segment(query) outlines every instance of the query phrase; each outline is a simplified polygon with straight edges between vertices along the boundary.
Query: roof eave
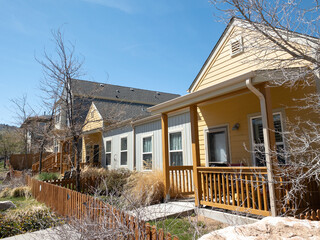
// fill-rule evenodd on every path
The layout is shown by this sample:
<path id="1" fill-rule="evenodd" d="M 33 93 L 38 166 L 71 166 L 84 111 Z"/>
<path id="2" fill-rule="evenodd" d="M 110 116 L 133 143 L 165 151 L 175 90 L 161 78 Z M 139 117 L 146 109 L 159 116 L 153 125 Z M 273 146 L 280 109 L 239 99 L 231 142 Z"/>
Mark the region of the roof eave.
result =
<path id="1" fill-rule="evenodd" d="M 245 80 L 249 78 L 255 78 L 254 83 L 266 81 L 266 79 L 262 78 L 256 78 L 256 71 L 250 71 L 250 72 L 240 75 L 236 77 L 215 85 L 209 87 L 177 98 L 157 105 L 147 109 L 153 114 L 167 113 L 171 112 L 188 107 L 188 106 L 193 105 L 224 94 L 235 91 L 240 89 L 245 88 Z"/>

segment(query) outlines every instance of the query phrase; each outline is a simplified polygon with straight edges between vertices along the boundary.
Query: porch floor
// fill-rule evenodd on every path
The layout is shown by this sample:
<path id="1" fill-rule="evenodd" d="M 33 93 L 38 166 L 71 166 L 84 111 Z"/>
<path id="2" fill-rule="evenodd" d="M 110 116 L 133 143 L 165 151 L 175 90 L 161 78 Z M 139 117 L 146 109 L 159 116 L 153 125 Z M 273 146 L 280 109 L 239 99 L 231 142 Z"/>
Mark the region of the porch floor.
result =
<path id="1" fill-rule="evenodd" d="M 152 221 L 161 219 L 169 217 L 185 216 L 186 215 L 194 213 L 194 212 L 196 208 L 194 202 L 194 198 L 189 200 L 172 201 L 165 203 L 157 204 L 145 207 L 138 208 L 128 213 L 131 214 L 135 216 L 144 221 Z"/>

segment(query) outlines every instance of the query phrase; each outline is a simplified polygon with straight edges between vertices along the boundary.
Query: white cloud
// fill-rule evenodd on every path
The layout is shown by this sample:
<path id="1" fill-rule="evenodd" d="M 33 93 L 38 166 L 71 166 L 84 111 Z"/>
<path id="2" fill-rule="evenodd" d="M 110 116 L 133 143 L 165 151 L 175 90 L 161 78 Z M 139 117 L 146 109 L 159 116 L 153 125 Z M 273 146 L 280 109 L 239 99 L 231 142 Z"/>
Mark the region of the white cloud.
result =
<path id="1" fill-rule="evenodd" d="M 88 2 L 94 4 L 98 4 L 107 7 L 117 9 L 124 12 L 128 13 L 132 13 L 136 11 L 135 7 L 130 4 L 130 1 L 124 0 L 84 0 L 82 1 Z"/>

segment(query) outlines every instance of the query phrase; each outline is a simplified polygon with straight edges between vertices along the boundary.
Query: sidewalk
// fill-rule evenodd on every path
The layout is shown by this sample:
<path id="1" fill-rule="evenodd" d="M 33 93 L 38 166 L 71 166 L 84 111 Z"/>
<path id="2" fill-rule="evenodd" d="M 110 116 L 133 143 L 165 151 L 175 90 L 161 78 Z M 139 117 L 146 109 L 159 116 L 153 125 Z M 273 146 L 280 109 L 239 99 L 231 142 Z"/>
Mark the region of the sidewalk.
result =
<path id="1" fill-rule="evenodd" d="M 69 229 L 68 225 L 64 225 L 59 227 L 46 229 L 34 232 L 22 234 L 2 239 L 4 240 L 79 240 L 81 235 Z"/>

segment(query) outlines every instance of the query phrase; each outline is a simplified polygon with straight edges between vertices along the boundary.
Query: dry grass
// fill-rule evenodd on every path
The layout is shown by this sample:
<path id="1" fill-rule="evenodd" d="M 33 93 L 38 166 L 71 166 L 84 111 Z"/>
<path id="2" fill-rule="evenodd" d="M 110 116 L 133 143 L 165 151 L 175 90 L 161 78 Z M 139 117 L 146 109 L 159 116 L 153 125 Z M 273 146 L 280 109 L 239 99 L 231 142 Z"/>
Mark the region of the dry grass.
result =
<path id="1" fill-rule="evenodd" d="M 7 187 L 3 189 L 0 193 L 0 198 L 3 198 L 10 197 L 12 189 L 11 189 Z"/>
<path id="2" fill-rule="evenodd" d="M 3 189 L 0 193 L 0 198 L 12 197 L 16 198 L 18 197 L 22 197 L 29 198 L 31 196 L 31 192 L 29 187 L 25 186 L 20 186 L 12 189 L 11 188 L 7 188 Z"/>
<path id="3" fill-rule="evenodd" d="M 91 167 L 85 166 L 83 170 L 81 170 L 81 178 L 95 177 L 99 177 L 104 178 L 108 175 L 108 170 L 104 168 Z"/>
<path id="4" fill-rule="evenodd" d="M 163 200 L 164 192 L 164 179 L 162 171 L 153 171 L 151 172 L 136 172 L 130 176 L 127 183 L 125 187 L 126 196 L 137 205 L 148 205 L 161 202 Z"/>
<path id="5" fill-rule="evenodd" d="M 31 197 L 31 191 L 30 187 L 26 186 L 20 186 L 22 187 L 17 187 L 13 189 L 12 189 L 11 193 L 11 197 L 23 197 L 27 198 Z"/>

